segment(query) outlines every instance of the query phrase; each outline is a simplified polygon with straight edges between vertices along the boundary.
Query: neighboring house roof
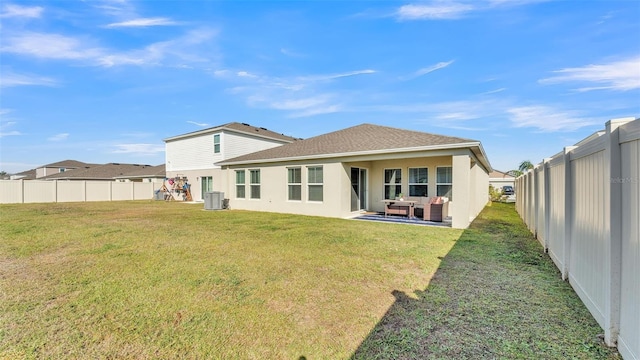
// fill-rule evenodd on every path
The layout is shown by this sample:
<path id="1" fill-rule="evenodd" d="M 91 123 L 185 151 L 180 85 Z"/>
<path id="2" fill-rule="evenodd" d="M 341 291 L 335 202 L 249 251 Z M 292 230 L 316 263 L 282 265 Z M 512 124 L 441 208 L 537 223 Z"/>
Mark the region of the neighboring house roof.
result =
<path id="1" fill-rule="evenodd" d="M 10 175 L 10 179 L 14 179 L 33 180 L 36 179 L 36 169 L 32 169 L 17 173 Z"/>
<path id="2" fill-rule="evenodd" d="M 153 166 L 149 165 L 131 164 L 110 163 L 102 165 L 98 165 L 88 168 L 69 170 L 64 172 L 51 175 L 41 178 L 45 180 L 112 180 L 117 177 L 140 170 L 145 167 L 150 168 Z"/>
<path id="3" fill-rule="evenodd" d="M 13 174 L 11 176 L 12 179 L 16 179 L 31 180 L 37 179 L 37 169 L 48 168 L 64 168 L 69 170 L 74 169 L 91 167 L 92 166 L 96 166 L 96 164 L 90 164 L 75 160 L 64 160 L 57 162 L 48 164 L 40 166 L 34 169 L 27 170 L 19 173 Z"/>
<path id="4" fill-rule="evenodd" d="M 51 167 L 68 168 L 81 168 L 94 166 L 97 164 L 90 164 L 75 160 L 65 160 L 61 161 L 45 165 L 38 167 L 39 168 Z"/>
<path id="5" fill-rule="evenodd" d="M 241 156 L 218 163 L 216 165 L 233 165 L 290 160 L 317 159 L 321 158 L 384 153 L 458 148 L 472 148 L 476 156 L 490 172 L 491 167 L 479 141 L 474 140 L 395 128 L 370 124 L 360 125 L 261 151 Z"/>
<path id="6" fill-rule="evenodd" d="M 197 136 L 222 131 L 228 131 L 252 135 L 255 136 L 272 139 L 285 142 L 293 142 L 299 140 L 299 139 L 275 132 L 262 127 L 257 127 L 244 123 L 232 122 L 229 123 L 209 128 L 175 136 L 164 139 L 163 141 L 168 142 L 190 137 Z"/>
<path id="7" fill-rule="evenodd" d="M 515 178 L 507 173 L 500 171 L 494 169 L 489 175 L 490 178 L 494 178 L 515 179 Z"/>
<path id="8" fill-rule="evenodd" d="M 162 165 L 152 166 L 144 165 L 139 168 L 133 170 L 133 171 L 126 173 L 121 176 L 116 176 L 115 179 L 140 178 L 166 178 L 166 168 L 165 164 L 160 164 Z"/>

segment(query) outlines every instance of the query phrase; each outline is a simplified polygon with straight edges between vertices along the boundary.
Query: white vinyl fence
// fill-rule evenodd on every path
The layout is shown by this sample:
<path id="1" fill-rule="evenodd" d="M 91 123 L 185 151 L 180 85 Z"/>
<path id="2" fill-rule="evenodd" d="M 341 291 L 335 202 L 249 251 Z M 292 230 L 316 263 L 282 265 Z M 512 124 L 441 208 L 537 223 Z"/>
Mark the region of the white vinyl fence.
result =
<path id="1" fill-rule="evenodd" d="M 111 201 L 138 200 L 153 199 L 154 191 L 161 187 L 162 183 L 137 182 L 93 181 L 55 181 L 33 180 L 0 180 L 0 204 L 17 203 L 37 203 L 70 202 Z"/>
<path id="2" fill-rule="evenodd" d="M 528 227 L 537 237 L 561 272 L 563 279 L 567 279 L 594 317 L 604 330 L 606 343 L 611 346 L 616 345 L 624 359 L 640 359 L 640 119 L 627 118 L 607 121 L 605 131 L 598 132 L 537 165 L 534 169 L 516 179 L 516 209 Z"/>

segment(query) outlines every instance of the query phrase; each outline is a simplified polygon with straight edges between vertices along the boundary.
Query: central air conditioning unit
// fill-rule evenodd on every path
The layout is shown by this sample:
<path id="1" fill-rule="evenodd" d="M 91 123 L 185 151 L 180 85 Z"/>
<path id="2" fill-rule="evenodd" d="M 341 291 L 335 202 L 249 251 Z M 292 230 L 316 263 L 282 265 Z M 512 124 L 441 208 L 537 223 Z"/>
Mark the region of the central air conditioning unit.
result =
<path id="1" fill-rule="evenodd" d="M 223 209 L 224 196 L 224 192 L 213 191 L 215 192 L 208 192 L 204 194 L 204 210 L 219 210 Z"/>

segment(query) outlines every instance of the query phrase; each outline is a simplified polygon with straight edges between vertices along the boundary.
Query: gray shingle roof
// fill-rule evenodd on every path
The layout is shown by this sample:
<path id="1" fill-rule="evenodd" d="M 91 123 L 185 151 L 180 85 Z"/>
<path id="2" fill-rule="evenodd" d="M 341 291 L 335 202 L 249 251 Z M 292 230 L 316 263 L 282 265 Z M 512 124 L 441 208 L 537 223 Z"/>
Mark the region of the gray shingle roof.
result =
<path id="1" fill-rule="evenodd" d="M 51 167 L 72 168 L 80 168 L 94 166 L 97 164 L 90 164 L 79 161 L 73 160 L 65 160 L 57 162 L 41 166 L 38 168 Z"/>
<path id="2" fill-rule="evenodd" d="M 219 165 L 254 161 L 259 162 L 271 159 L 280 159 L 314 157 L 322 155 L 348 154 L 381 150 L 389 150 L 472 143 L 480 143 L 474 140 L 395 128 L 370 124 L 360 125 L 272 148 L 223 161 Z"/>
<path id="3" fill-rule="evenodd" d="M 226 130 L 244 133 L 256 136 L 275 139 L 285 142 L 293 142 L 299 140 L 299 139 L 269 130 L 265 128 L 253 126 L 245 123 L 233 122 L 209 128 L 175 136 L 163 140 L 166 142 L 171 141 L 187 137 L 194 136 Z"/>
<path id="4" fill-rule="evenodd" d="M 116 177 L 124 175 L 135 171 L 139 171 L 145 167 L 148 168 L 152 168 L 152 165 L 127 164 L 113 163 L 108 163 L 110 164 L 98 165 L 89 168 L 75 169 L 51 175 L 42 178 L 40 179 L 47 180 L 112 180 Z"/>
<path id="5" fill-rule="evenodd" d="M 155 166 L 151 166 L 145 165 L 135 169 L 120 176 L 116 176 L 116 178 L 135 178 L 150 177 L 148 178 L 155 177 L 166 177 L 166 168 L 165 164 Z"/>
<path id="6" fill-rule="evenodd" d="M 85 168 L 93 166 L 96 166 L 96 164 L 90 164 L 75 160 L 65 160 L 57 162 L 48 164 L 40 166 L 37 169 L 48 168 L 63 168 L 71 170 L 72 169 Z M 25 180 L 31 180 L 36 179 L 37 174 L 36 169 L 29 169 L 25 171 L 13 174 L 13 175 Z"/>

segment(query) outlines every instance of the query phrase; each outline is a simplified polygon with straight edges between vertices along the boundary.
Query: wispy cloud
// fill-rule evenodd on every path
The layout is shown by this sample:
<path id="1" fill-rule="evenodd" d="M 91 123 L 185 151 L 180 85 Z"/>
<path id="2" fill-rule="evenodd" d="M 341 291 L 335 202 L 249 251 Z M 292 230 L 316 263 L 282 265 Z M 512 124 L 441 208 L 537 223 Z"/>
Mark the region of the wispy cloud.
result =
<path id="1" fill-rule="evenodd" d="M 514 127 L 526 127 L 535 128 L 542 132 L 574 131 L 587 126 L 597 125 L 601 123 L 601 119 L 597 119 L 586 117 L 576 111 L 565 111 L 548 106 L 540 105 L 532 106 L 513 107 L 506 110 L 510 116 L 510 120 Z"/>
<path id="2" fill-rule="evenodd" d="M 31 18 L 39 18 L 43 12 L 44 8 L 37 6 L 23 6 L 12 4 L 6 4 L 2 7 L 2 11 L 0 13 L 0 18 L 10 18 L 14 17 Z"/>
<path id="3" fill-rule="evenodd" d="M 449 60 L 451 61 L 444 62 L 440 62 L 436 64 L 417 70 L 416 72 L 410 75 L 405 77 L 401 77 L 401 80 L 407 80 L 412 79 L 428 74 L 437 70 L 445 68 L 452 64 L 455 60 Z"/>
<path id="4" fill-rule="evenodd" d="M 539 80 L 540 84 L 575 83 L 588 83 L 599 84 L 596 86 L 588 86 L 575 89 L 576 91 L 583 92 L 597 90 L 613 90 L 624 91 L 640 89 L 640 55 L 628 59 L 616 61 L 604 64 L 588 65 L 581 67 L 567 68 L 555 71 L 553 72 L 559 75 Z"/>
<path id="5" fill-rule="evenodd" d="M 551 0 L 460 0 L 456 1 L 438 0 L 432 0 L 423 2 L 400 6 L 392 15 L 400 21 L 429 20 L 453 20 L 463 18 L 475 12 L 493 10 L 503 8 L 526 5 L 536 3 L 545 2 Z"/>
<path id="6" fill-rule="evenodd" d="M 411 4 L 401 6 L 397 11 L 396 15 L 399 20 L 432 20 L 457 19 L 475 9 L 475 7 L 469 4 L 458 3 L 454 2 L 436 1 L 424 4 Z"/>
<path id="7" fill-rule="evenodd" d="M 320 81 L 331 80 L 348 77 L 356 76 L 360 75 L 375 74 L 377 71 L 370 69 L 365 69 L 363 70 L 359 70 L 348 72 L 332 74 L 307 76 L 299 77 L 298 76 L 297 80 L 302 81 Z"/>
<path id="8" fill-rule="evenodd" d="M 503 88 L 505 87 L 501 88 L 485 92 L 479 94 L 482 95 L 488 95 L 502 92 L 506 90 L 508 88 Z"/>
<path id="9" fill-rule="evenodd" d="M 173 64 L 184 65 L 184 63 L 206 63 L 211 61 L 210 57 L 205 55 L 200 55 L 200 50 L 198 47 L 210 41 L 217 35 L 217 31 L 210 29 L 203 28 L 193 30 L 180 37 L 174 39 L 151 44 L 143 48 L 126 52 L 122 52 L 102 55 L 96 59 L 99 65 L 109 67 L 124 65 L 169 65 Z"/>
<path id="10" fill-rule="evenodd" d="M 80 39 L 57 34 L 52 34 L 28 32 L 23 32 L 18 34 L 5 34 L 0 51 L 22 55 L 48 59 L 70 59 L 74 60 L 96 58 L 104 51 L 103 50 L 92 47 Z"/>
<path id="11" fill-rule="evenodd" d="M 193 121 L 185 121 L 188 123 L 201 127 L 208 127 L 212 125 L 205 123 L 200 123 Z"/>
<path id="12" fill-rule="evenodd" d="M 18 136 L 23 134 L 19 131 L 15 130 L 11 130 L 12 127 L 17 124 L 15 121 L 4 121 L 0 122 L 0 137 L 13 136 Z M 4 119 L 6 115 L 14 111 L 11 109 L 0 109 L 0 116 Z"/>
<path id="13" fill-rule="evenodd" d="M 216 36 L 217 32 L 211 29 L 194 29 L 180 37 L 165 41 L 153 43 L 143 48 L 123 52 L 110 50 L 93 44 L 92 39 L 55 34 L 28 32 L 4 35 L 0 51 L 10 53 L 44 59 L 81 61 L 96 66 L 110 67 L 128 65 L 135 65 L 139 66 L 152 65 L 178 66 L 187 63 L 202 63 L 210 61 L 207 50 L 202 48 L 203 44 L 207 43 Z"/>
<path id="14" fill-rule="evenodd" d="M 306 55 L 294 51 L 289 49 L 283 48 L 281 48 L 280 51 L 282 54 L 291 57 L 296 57 L 300 58 L 301 57 L 305 57 Z"/>
<path id="15" fill-rule="evenodd" d="M 61 133 L 52 136 L 47 139 L 48 141 L 57 142 L 67 140 L 70 134 L 68 133 Z"/>
<path id="16" fill-rule="evenodd" d="M 2 69 L 0 76 L 0 87 L 5 88 L 5 87 L 24 86 L 30 85 L 33 86 L 57 86 L 57 81 L 51 78 L 47 77 L 40 76 L 28 74 L 18 74 L 6 69 Z"/>
<path id="17" fill-rule="evenodd" d="M 165 151 L 165 147 L 162 145 L 143 143 L 136 144 L 115 144 L 116 149 L 112 151 L 112 153 L 129 154 L 144 156 L 154 155 Z"/>
<path id="18" fill-rule="evenodd" d="M 138 27 L 166 26 L 179 25 L 179 23 L 175 21 L 168 18 L 157 17 L 155 18 L 140 18 L 119 22 L 109 24 L 104 27 L 109 28 L 115 28 Z"/>
<path id="19" fill-rule="evenodd" d="M 233 71 L 226 69 L 213 71 L 213 76 L 232 82 L 242 82 L 238 85 L 227 89 L 228 93 L 236 95 L 245 96 L 247 104 L 252 107 L 286 111 L 288 117 L 293 118 L 307 117 L 322 114 L 339 112 L 344 110 L 344 98 L 333 91 L 324 90 L 329 83 L 333 83 L 342 79 L 357 76 L 374 74 L 378 71 L 367 69 L 328 74 L 317 74 L 282 78 L 256 74 L 245 71 Z"/>

